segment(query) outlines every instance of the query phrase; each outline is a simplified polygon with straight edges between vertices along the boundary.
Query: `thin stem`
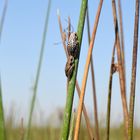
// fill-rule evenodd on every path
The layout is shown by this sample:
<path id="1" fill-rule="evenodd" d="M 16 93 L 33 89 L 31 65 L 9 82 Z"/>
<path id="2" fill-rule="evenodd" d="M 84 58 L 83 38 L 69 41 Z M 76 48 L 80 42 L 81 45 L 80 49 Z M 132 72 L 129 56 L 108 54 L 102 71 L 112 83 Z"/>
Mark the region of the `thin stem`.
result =
<path id="1" fill-rule="evenodd" d="M 115 38 L 115 41 L 112 53 L 112 57 L 110 69 L 109 83 L 108 92 L 108 96 L 107 111 L 107 116 L 106 121 L 107 125 L 106 132 L 106 140 L 109 140 L 110 130 L 110 120 L 111 108 L 112 90 L 113 76 L 113 72 L 112 72 L 114 61 L 114 56 L 115 52 L 116 42 L 117 41 Z"/>
<path id="2" fill-rule="evenodd" d="M 118 65 L 119 67 L 119 78 L 120 82 L 121 94 L 122 101 L 123 111 L 124 118 L 125 128 L 125 132 L 126 140 L 128 139 L 128 110 L 126 97 L 126 93 L 125 80 L 122 62 L 121 51 L 120 44 L 119 33 L 118 28 L 118 24 L 116 10 L 116 5 L 115 0 L 112 0 L 112 6 L 114 21 L 115 35 L 117 38 L 117 44 L 116 42 L 117 50 Z"/>
<path id="3" fill-rule="evenodd" d="M 73 75 L 71 79 L 68 83 L 68 93 L 66 101 L 64 116 L 63 124 L 62 129 L 61 140 L 66 140 L 68 139 L 69 131 L 71 116 L 72 107 L 73 103 L 73 100 L 75 88 L 76 79 L 78 67 L 79 62 L 79 58 L 78 58 L 76 59 L 75 60 L 75 67 L 73 73 Z M 81 8 L 80 13 L 78 28 L 77 32 L 79 43 L 79 50 L 81 47 L 81 45 L 83 33 L 85 18 L 86 13 L 87 5 L 88 0 L 82 0 Z"/>
<path id="4" fill-rule="evenodd" d="M 100 1 L 97 12 L 94 26 L 92 34 L 92 36 L 89 49 L 88 50 L 88 54 L 85 67 L 84 74 L 82 82 L 82 86 L 81 91 L 80 99 L 78 107 L 78 111 L 77 115 L 76 124 L 75 131 L 74 140 L 78 140 L 79 136 L 79 132 L 81 120 L 82 111 L 84 99 L 85 92 L 87 79 L 89 67 L 91 58 L 91 56 L 94 44 L 96 33 L 98 25 L 99 17 L 100 17 L 100 13 L 102 8 L 103 0 L 100 0 Z"/>
<path id="5" fill-rule="evenodd" d="M 118 4 L 119 18 L 120 32 L 120 42 L 121 46 L 120 44 L 121 48 L 122 52 L 121 50 L 122 54 L 121 52 L 122 58 L 122 62 L 124 77 L 124 82 L 126 87 L 126 74 L 125 61 L 125 52 L 124 39 L 123 25 L 122 11 L 121 1 L 119 0 L 118 0 Z"/>
<path id="6" fill-rule="evenodd" d="M 1 80 L 1 76 L 0 78 L 0 140 L 5 140 L 6 138 L 5 132 L 5 128 L 4 115 L 3 103 L 2 98 L 2 89 Z"/>
<path id="7" fill-rule="evenodd" d="M 96 132 L 96 139 L 99 140 L 100 139 L 99 135 L 99 131 L 98 116 L 97 102 L 96 93 L 95 78 L 94 69 L 93 58 L 91 55 L 91 71 L 92 83 L 93 97 L 93 105 L 95 117 L 95 126 L 96 130 L 95 128 Z M 87 7 L 87 25 L 88 37 L 88 41 L 90 45 L 90 37 L 91 39 L 90 34 L 90 27 L 89 16 L 89 12 Z"/>
<path id="8" fill-rule="evenodd" d="M 28 123 L 27 131 L 25 135 L 25 140 L 29 140 L 30 134 L 31 125 L 33 112 L 35 104 L 36 97 L 38 86 L 40 74 L 42 63 L 44 52 L 45 47 L 46 35 L 47 31 L 48 23 L 50 12 L 51 4 L 51 0 L 49 0 L 49 3 L 48 4 L 46 16 L 44 29 L 43 34 L 41 47 L 39 59 L 37 70 L 36 78 L 33 91 L 33 96 L 32 98 L 30 111 Z"/>
<path id="9" fill-rule="evenodd" d="M 0 20 L 0 41 L 1 43 L 2 32 L 5 19 L 8 5 L 8 0 L 5 0 L 4 8 L 3 9 L 2 16 Z"/>
<path id="10" fill-rule="evenodd" d="M 129 140 L 133 140 L 133 129 L 134 113 L 135 97 L 136 80 L 136 74 L 137 62 L 137 58 L 138 42 L 138 38 L 139 22 L 139 7 L 140 1 L 138 0 L 136 0 L 136 5 L 135 18 L 134 33 L 134 38 L 133 49 L 133 53 L 132 68 L 131 83 L 130 99 L 130 103 L 129 118 Z"/>

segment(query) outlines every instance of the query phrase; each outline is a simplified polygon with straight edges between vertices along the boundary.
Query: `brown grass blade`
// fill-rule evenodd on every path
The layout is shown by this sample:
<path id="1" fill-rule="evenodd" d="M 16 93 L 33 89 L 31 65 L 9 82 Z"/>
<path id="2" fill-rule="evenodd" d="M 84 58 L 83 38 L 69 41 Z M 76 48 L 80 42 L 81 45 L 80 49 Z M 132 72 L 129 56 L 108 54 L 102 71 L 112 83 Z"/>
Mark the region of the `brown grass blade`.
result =
<path id="1" fill-rule="evenodd" d="M 125 51 L 124 38 L 123 25 L 122 11 L 121 1 L 119 0 L 118 0 L 118 4 L 119 18 L 120 32 L 120 40 L 121 48 L 122 52 L 121 50 L 122 54 L 121 52 L 122 58 L 122 63 L 123 67 L 124 79 L 125 87 L 126 85 L 126 74 L 125 61 Z"/>
<path id="2" fill-rule="evenodd" d="M 122 60 L 121 53 L 120 42 L 118 28 L 118 24 L 116 10 L 116 5 L 115 0 L 112 0 L 112 5 L 113 15 L 114 21 L 115 35 L 117 38 L 117 45 L 116 43 L 117 47 L 117 54 L 119 69 L 119 76 L 120 82 L 121 96 L 122 100 L 123 112 L 124 117 L 125 131 L 126 140 L 128 139 L 128 110 L 126 96 L 126 91 L 125 82 L 124 84 L 125 80 L 123 71 Z"/>
<path id="3" fill-rule="evenodd" d="M 129 140 L 133 140 L 133 126 L 134 116 L 134 112 L 135 96 L 136 80 L 136 74 L 137 62 L 137 58 L 138 42 L 138 38 L 139 22 L 139 7 L 140 1 L 138 0 L 136 0 L 136 5 L 135 18 L 134 33 L 134 38 L 133 49 L 132 68 L 131 83 L 130 99 L 130 103 L 129 118 Z"/>
<path id="4" fill-rule="evenodd" d="M 93 104 L 94 112 L 93 110 L 95 117 L 95 124 L 96 138 L 98 140 L 100 139 L 99 133 L 99 129 L 98 116 L 97 102 L 96 93 L 95 78 L 94 69 L 93 58 L 91 55 L 91 68 L 90 66 L 91 70 L 92 83 L 93 97 Z M 90 34 L 90 27 L 89 16 L 89 12 L 87 7 L 87 25 L 88 37 L 88 41 L 90 45 L 90 37 L 91 39 Z"/>
<path id="5" fill-rule="evenodd" d="M 94 26 L 92 34 L 92 36 L 89 49 L 88 50 L 88 54 L 86 62 L 86 66 L 85 67 L 83 79 L 82 84 L 80 99 L 78 107 L 78 111 L 77 115 L 76 124 L 74 138 L 74 140 L 78 140 L 79 136 L 79 131 L 81 120 L 82 111 L 84 99 L 86 85 L 88 72 L 90 63 L 91 57 L 92 52 L 95 39 L 97 29 L 98 25 L 99 17 L 100 17 L 100 13 L 102 8 L 103 0 L 100 0 L 100 1 L 97 12 Z"/>

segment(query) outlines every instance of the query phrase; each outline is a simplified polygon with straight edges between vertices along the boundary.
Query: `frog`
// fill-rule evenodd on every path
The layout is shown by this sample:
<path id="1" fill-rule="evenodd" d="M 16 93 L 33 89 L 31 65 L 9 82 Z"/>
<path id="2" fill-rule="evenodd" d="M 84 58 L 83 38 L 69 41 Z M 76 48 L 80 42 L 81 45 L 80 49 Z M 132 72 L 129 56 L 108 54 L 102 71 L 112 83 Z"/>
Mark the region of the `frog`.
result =
<path id="1" fill-rule="evenodd" d="M 74 60 L 75 60 L 73 56 L 71 54 L 68 58 L 65 68 L 65 73 L 68 79 L 69 80 L 70 80 L 73 74 L 74 69 L 75 67 Z"/>

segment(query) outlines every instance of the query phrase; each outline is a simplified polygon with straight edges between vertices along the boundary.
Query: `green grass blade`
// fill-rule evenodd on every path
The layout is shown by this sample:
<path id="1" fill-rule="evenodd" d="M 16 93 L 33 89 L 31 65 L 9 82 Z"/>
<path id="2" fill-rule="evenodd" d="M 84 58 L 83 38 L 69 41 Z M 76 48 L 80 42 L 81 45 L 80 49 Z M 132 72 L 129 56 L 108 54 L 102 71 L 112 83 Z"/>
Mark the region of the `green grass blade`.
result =
<path id="1" fill-rule="evenodd" d="M 33 96 L 32 98 L 30 111 L 28 123 L 27 131 L 25 135 L 25 140 L 29 140 L 30 135 L 30 131 L 32 119 L 32 116 L 35 104 L 36 97 L 38 86 L 40 74 L 42 63 L 43 57 L 45 46 L 46 35 L 47 31 L 48 23 L 50 12 L 51 4 L 51 0 L 49 0 L 48 6 L 47 8 L 47 12 L 45 22 L 44 30 L 42 40 L 40 55 L 39 60 L 37 71 L 35 83 L 33 91 Z"/>
<path id="2" fill-rule="evenodd" d="M 78 66 L 79 59 L 76 59 L 75 62 L 75 67 L 72 78 L 71 79 L 68 84 L 68 94 L 67 96 L 65 109 L 64 116 L 63 124 L 62 129 L 61 140 L 66 140 L 68 139 L 69 131 L 71 116 L 72 107 L 73 103 L 74 92 L 75 88 L 76 78 L 77 74 Z M 82 0 L 80 15 L 79 20 L 78 29 L 77 31 L 79 43 L 79 48 L 81 48 L 81 45 L 83 33 L 85 18 L 86 13 L 87 5 L 88 0 Z"/>
<path id="3" fill-rule="evenodd" d="M 68 140 L 73 140 L 73 136 L 75 123 L 75 112 L 73 112 L 71 122 L 70 131 Z"/>
<path id="4" fill-rule="evenodd" d="M 5 140 L 6 139 L 5 132 L 5 128 L 4 117 L 4 113 L 2 99 L 2 92 L 1 79 L 0 80 L 0 140 Z"/>
<path id="5" fill-rule="evenodd" d="M 1 43 L 1 39 L 3 27 L 6 15 L 8 3 L 8 0 L 5 0 L 5 4 L 3 9 L 2 16 L 0 20 L 0 41 Z"/>

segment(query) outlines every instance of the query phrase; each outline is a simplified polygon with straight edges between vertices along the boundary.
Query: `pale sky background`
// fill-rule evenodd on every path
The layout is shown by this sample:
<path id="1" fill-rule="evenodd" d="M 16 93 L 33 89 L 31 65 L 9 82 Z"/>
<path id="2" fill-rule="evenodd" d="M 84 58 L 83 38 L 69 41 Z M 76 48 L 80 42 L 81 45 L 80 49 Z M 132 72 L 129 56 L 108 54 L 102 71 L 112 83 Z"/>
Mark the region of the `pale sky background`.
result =
<path id="1" fill-rule="evenodd" d="M 31 0 L 9 0 L 8 8 L 1 41 L 0 46 L 0 71 L 2 83 L 3 97 L 4 108 L 6 113 L 13 107 L 15 108 L 15 117 L 18 121 L 22 116 L 26 120 L 28 117 L 29 106 L 32 95 L 32 88 L 34 84 L 38 61 L 46 13 L 48 2 L 47 0 L 41 0 L 37 1 Z M 38 89 L 36 107 L 35 111 L 39 114 L 42 109 L 46 118 L 57 109 L 65 106 L 66 92 L 66 80 L 64 69 L 66 61 L 66 57 L 61 43 L 55 47 L 54 43 L 61 41 L 57 17 L 57 9 L 59 8 L 64 29 L 68 26 L 66 20 L 69 15 L 71 18 L 71 22 L 76 32 L 78 23 L 81 3 L 81 0 L 52 0 L 49 22 L 42 68 L 41 71 L 41 75 Z M 98 107 L 100 119 L 106 118 L 106 112 L 108 88 L 109 74 L 111 60 L 111 56 L 114 40 L 114 29 L 112 13 L 111 0 L 105 0 L 103 4 L 93 51 L 96 84 Z M 122 1 L 125 45 L 127 80 L 127 96 L 129 100 L 131 73 L 133 38 L 135 8 L 135 0 L 128 1 Z M 112 117 L 111 115 L 112 124 L 117 123 L 122 121 L 122 105 L 119 88 L 118 74 L 115 74 L 113 81 L 112 110 Z M 78 74 L 78 80 L 81 87 L 81 83 L 88 49 L 87 32 L 86 23 L 85 25 L 80 60 Z M 140 81 L 140 56 L 138 51 L 137 83 L 136 94 L 136 102 L 135 119 L 138 125 L 140 125 L 140 120 L 138 121 L 140 114 L 140 93 L 139 95 L 140 87 L 139 85 Z M 91 73 L 89 73 L 86 91 L 85 102 L 89 114 L 93 116 L 92 88 L 91 85 Z M 89 8 L 91 32 L 92 32 L 95 17 L 99 1 L 100 0 L 89 0 Z M 77 108 L 78 102 L 77 92 L 75 92 L 74 108 Z M 4 4 L 4 0 L 0 0 L 0 17 Z"/>

